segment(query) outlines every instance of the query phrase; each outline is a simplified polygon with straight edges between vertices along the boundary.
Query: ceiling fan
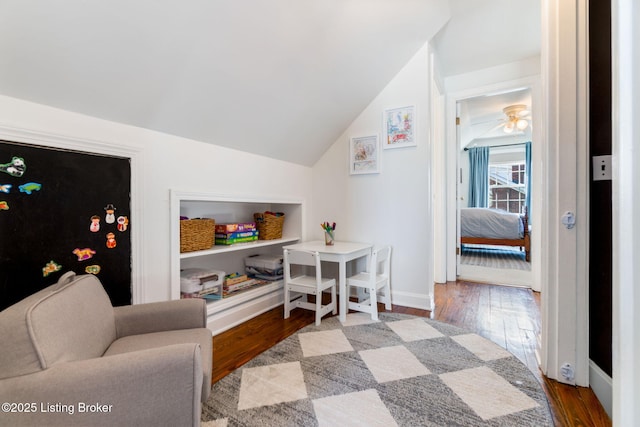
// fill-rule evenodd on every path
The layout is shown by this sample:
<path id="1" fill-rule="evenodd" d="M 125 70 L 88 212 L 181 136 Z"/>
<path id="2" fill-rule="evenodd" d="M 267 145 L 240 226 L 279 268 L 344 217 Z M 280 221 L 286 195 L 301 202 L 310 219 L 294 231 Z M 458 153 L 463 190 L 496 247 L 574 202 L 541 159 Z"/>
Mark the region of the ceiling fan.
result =
<path id="1" fill-rule="evenodd" d="M 515 104 L 503 108 L 503 111 L 507 117 L 498 127 L 503 127 L 503 131 L 506 133 L 511 133 L 515 130 L 524 131 L 530 124 L 531 117 L 526 105 L 522 104 Z"/>

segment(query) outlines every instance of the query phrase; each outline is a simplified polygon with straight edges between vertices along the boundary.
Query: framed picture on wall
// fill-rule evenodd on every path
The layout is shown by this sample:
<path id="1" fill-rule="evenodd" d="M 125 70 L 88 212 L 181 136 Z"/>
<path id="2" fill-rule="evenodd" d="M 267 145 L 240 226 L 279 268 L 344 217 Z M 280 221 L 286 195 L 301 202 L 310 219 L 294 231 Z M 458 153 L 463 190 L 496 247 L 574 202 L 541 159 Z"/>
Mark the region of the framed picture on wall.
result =
<path id="1" fill-rule="evenodd" d="M 415 106 L 405 106 L 396 108 L 386 109 L 383 114 L 383 120 L 384 134 L 383 147 L 386 149 L 408 147 L 417 145 L 416 140 Z"/>
<path id="2" fill-rule="evenodd" d="M 364 174 L 379 173 L 380 169 L 379 144 L 378 135 L 369 135 L 371 136 L 353 137 L 350 139 L 349 160 L 351 175 L 358 174 Z"/>

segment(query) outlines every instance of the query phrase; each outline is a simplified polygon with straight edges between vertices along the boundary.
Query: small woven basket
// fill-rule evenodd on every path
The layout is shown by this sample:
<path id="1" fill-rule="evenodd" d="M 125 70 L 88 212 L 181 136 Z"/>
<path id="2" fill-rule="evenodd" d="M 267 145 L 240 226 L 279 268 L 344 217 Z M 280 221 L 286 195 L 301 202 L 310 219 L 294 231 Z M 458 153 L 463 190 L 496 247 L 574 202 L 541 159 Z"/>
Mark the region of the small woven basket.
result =
<path id="1" fill-rule="evenodd" d="M 180 253 L 209 249 L 213 247 L 215 236 L 215 219 L 191 219 L 189 220 L 180 220 Z"/>
<path id="2" fill-rule="evenodd" d="M 263 240 L 267 240 L 278 239 L 282 237 L 282 233 L 285 216 L 283 213 L 274 214 L 264 212 L 266 213 L 254 213 L 254 218 L 258 232 L 258 239 Z"/>

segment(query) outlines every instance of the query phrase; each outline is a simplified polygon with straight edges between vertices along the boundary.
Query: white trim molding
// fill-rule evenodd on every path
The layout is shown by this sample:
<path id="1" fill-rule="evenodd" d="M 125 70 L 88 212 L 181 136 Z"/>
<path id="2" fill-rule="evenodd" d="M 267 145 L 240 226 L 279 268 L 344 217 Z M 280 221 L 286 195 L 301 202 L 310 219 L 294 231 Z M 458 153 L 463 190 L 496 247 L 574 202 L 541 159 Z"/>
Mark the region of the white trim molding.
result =
<path id="1" fill-rule="evenodd" d="M 434 295 L 431 293 L 419 293 L 400 291 L 394 291 L 392 283 L 392 303 L 396 305 L 426 310 L 434 310 Z"/>
<path id="2" fill-rule="evenodd" d="M 144 292 L 145 288 L 142 257 L 143 251 L 143 220 L 137 221 L 136 218 L 143 218 L 141 197 L 143 193 L 142 188 L 142 149 L 119 145 L 114 143 L 60 135 L 13 127 L 0 124 L 0 139 L 15 142 L 19 142 L 41 146 L 71 150 L 88 153 L 116 156 L 130 159 L 131 165 L 131 219 L 135 226 L 131 227 L 132 261 L 132 274 L 131 281 L 132 303 L 137 304 L 145 302 Z"/>
<path id="3" fill-rule="evenodd" d="M 612 378 L 604 372 L 596 363 L 589 359 L 589 380 L 590 386 L 610 418 L 612 414 Z"/>
<path id="4" fill-rule="evenodd" d="M 541 369 L 548 377 L 569 384 L 588 386 L 588 209 L 587 186 L 589 182 L 587 139 L 588 120 L 586 108 L 587 100 L 587 0 L 543 0 L 542 54 L 544 95 L 547 107 L 545 120 L 546 146 L 543 168 L 548 185 L 544 190 L 546 203 L 542 226 L 543 234 L 541 251 L 548 256 L 542 274 L 546 289 L 542 294 L 542 338 Z M 567 211 L 575 213 L 576 226 L 568 230 L 561 222 L 562 215 Z M 571 370 L 561 369 L 566 364 L 570 364 Z"/>
<path id="5" fill-rule="evenodd" d="M 636 426 L 640 421 L 640 369 L 638 362 L 640 355 L 640 299 L 640 229 L 636 219 L 640 217 L 640 154 L 639 144 L 640 138 L 640 49 L 640 4 L 635 0 L 612 0 L 612 12 L 613 142 L 612 146 L 613 162 L 613 255 L 613 272 L 612 305 L 613 318 L 612 351 L 613 424 L 617 426 Z"/>

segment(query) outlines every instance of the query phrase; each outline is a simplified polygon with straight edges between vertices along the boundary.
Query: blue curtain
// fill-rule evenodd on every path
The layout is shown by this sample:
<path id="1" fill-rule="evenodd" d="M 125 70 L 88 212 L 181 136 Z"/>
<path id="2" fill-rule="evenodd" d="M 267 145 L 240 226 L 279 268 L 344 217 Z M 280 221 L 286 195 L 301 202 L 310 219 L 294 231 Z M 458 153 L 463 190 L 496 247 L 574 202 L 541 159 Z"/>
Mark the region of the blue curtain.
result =
<path id="1" fill-rule="evenodd" d="M 469 194 L 468 207 L 488 207 L 489 179 L 489 147 L 477 147 L 469 149 L 470 172 L 469 183 Z"/>
<path id="2" fill-rule="evenodd" d="M 525 165 L 526 187 L 526 195 L 525 204 L 529 217 L 529 222 L 530 224 L 531 212 L 531 181 L 532 183 L 531 176 L 531 141 L 527 141 L 525 147 Z"/>

